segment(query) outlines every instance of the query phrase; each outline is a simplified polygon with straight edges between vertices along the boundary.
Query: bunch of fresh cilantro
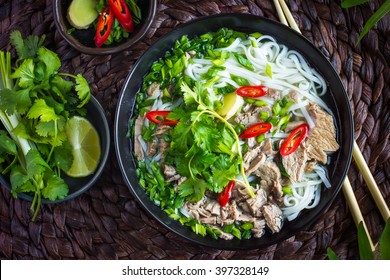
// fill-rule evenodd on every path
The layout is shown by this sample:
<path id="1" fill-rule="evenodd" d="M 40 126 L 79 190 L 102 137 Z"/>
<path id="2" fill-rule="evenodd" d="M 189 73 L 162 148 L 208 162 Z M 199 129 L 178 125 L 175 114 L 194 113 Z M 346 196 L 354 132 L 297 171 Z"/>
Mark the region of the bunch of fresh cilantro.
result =
<path id="1" fill-rule="evenodd" d="M 167 160 L 171 159 L 179 174 L 188 178 L 179 187 L 179 195 L 192 202 L 198 201 L 203 197 L 206 189 L 216 193 L 220 193 L 230 181 L 236 178 L 241 170 L 244 182 L 247 184 L 249 193 L 253 194 L 253 190 L 246 180 L 238 136 L 232 125 L 219 115 L 215 110 L 221 106 L 218 98 L 215 92 L 206 89 L 203 84 L 196 81 L 192 90 L 184 81 L 181 87 L 184 98 L 184 103 L 173 111 L 168 117 L 181 121 L 173 128 L 171 145 L 167 155 Z"/>
<path id="2" fill-rule="evenodd" d="M 1 72 L 0 89 L 0 118 L 5 129 L 0 131 L 0 173 L 8 176 L 12 187 L 11 191 L 14 197 L 21 193 L 33 194 L 33 200 L 31 206 L 34 221 L 38 213 L 42 198 L 52 200 L 63 199 L 68 195 L 68 187 L 61 175 L 61 170 L 67 171 L 73 162 L 72 149 L 65 132 L 65 125 L 68 119 L 75 115 L 85 115 L 86 111 L 85 106 L 89 100 L 91 95 L 88 83 L 81 74 L 75 75 L 59 72 L 61 62 L 57 54 L 43 46 L 45 38 L 31 35 L 24 39 L 19 31 L 12 31 L 10 38 L 10 44 L 16 49 L 17 57 L 14 70 L 11 66 L 11 53 L 0 51 L 0 68 Z"/>

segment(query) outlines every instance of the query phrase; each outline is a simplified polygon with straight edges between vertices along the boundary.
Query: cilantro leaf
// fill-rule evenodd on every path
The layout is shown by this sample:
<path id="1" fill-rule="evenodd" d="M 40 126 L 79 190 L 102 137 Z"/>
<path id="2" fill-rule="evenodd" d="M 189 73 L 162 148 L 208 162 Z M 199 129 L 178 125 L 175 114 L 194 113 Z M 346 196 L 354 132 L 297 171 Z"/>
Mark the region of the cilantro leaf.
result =
<path id="1" fill-rule="evenodd" d="M 29 93 L 30 93 L 29 89 L 21 89 L 17 91 L 16 91 L 9 89 L 2 89 L 4 90 L 0 90 L 0 110 L 7 112 L 7 114 L 11 115 L 16 111 L 17 111 L 21 114 L 27 113 L 26 112 L 31 105 L 31 99 Z"/>
<path id="2" fill-rule="evenodd" d="M 48 49 L 44 47 L 40 47 L 37 54 L 40 61 L 42 61 L 46 67 L 45 70 L 45 78 L 49 78 L 49 77 L 57 72 L 61 65 L 61 62 L 57 54 Z"/>
<path id="3" fill-rule="evenodd" d="M 211 189 L 216 192 L 221 192 L 225 186 L 230 182 L 228 181 L 235 179 L 239 173 L 239 160 L 235 160 L 231 161 L 229 156 L 225 154 L 220 154 L 211 167 L 213 177 L 212 175 Z"/>
<path id="4" fill-rule="evenodd" d="M 44 122 L 54 121 L 59 119 L 59 116 L 55 113 L 54 109 L 46 104 L 45 100 L 41 99 L 36 99 L 34 103 L 30 109 L 27 115 L 28 118 L 33 119 L 39 119 Z"/>
<path id="5" fill-rule="evenodd" d="M 89 85 L 85 78 L 80 74 L 79 73 L 76 77 L 76 84 L 75 89 L 77 92 L 77 94 L 81 102 L 77 107 L 80 108 L 84 106 L 89 100 L 91 95 Z"/>
<path id="6" fill-rule="evenodd" d="M 17 148 L 15 142 L 9 137 L 7 132 L 3 130 L 0 130 L 0 153 L 5 153 L 15 155 L 17 154 Z"/>
<path id="7" fill-rule="evenodd" d="M 14 165 L 11 171 L 10 176 L 10 181 L 12 188 L 12 190 L 16 192 L 19 188 L 29 180 L 29 178 L 23 168 L 19 165 Z"/>
<path id="8" fill-rule="evenodd" d="M 42 190 L 42 194 L 44 198 L 47 198 L 53 201 L 59 199 L 64 199 L 67 195 L 69 190 L 68 187 L 63 179 L 53 173 L 47 178 L 47 183 L 45 187 Z"/>
<path id="9" fill-rule="evenodd" d="M 169 113 L 168 117 L 173 120 L 181 120 L 183 118 L 184 122 L 185 120 L 186 119 L 182 117 L 186 115 L 186 111 L 182 108 L 178 107 L 173 110 L 173 111 Z"/>
<path id="10" fill-rule="evenodd" d="M 15 48 L 19 58 L 19 60 L 24 59 L 30 58 L 34 58 L 36 55 L 38 50 L 43 44 L 45 39 L 45 35 L 39 37 L 35 35 L 32 35 L 28 36 L 24 39 L 23 39 L 20 31 L 19 30 L 15 30 L 11 32 L 10 37 L 10 42 Z"/>
<path id="11" fill-rule="evenodd" d="M 181 184 L 180 185 L 178 189 L 179 195 L 179 196 L 184 197 L 189 201 L 192 202 L 196 202 L 202 199 L 204 195 L 207 185 L 207 184 L 203 179 L 199 179 L 189 178 Z"/>
<path id="12" fill-rule="evenodd" d="M 35 187 L 30 180 L 30 178 L 25 172 L 23 168 L 19 165 L 14 165 L 12 168 L 10 175 L 11 189 L 12 196 L 16 198 L 18 194 L 22 192 L 25 193 L 31 193 L 35 192 L 36 188 Z"/>
<path id="13" fill-rule="evenodd" d="M 191 144 L 192 136 L 191 130 L 191 126 L 187 124 L 190 117 L 189 115 L 186 115 L 182 117 L 180 122 L 176 125 L 172 131 L 172 135 L 171 150 L 175 150 L 178 152 L 185 152 Z"/>
<path id="14" fill-rule="evenodd" d="M 210 123 L 202 122 L 199 121 L 195 123 L 194 122 L 192 130 L 194 138 L 195 143 L 200 147 L 204 147 L 204 149 L 208 150 L 212 150 L 213 146 L 213 143 L 215 143 L 217 139 L 221 137 L 218 130 L 213 126 L 215 126 L 215 122 L 211 124 Z"/>
<path id="15" fill-rule="evenodd" d="M 219 153 L 223 153 L 231 155 L 233 155 L 236 153 L 233 150 L 236 140 L 227 127 L 223 125 L 219 125 L 218 129 L 218 133 L 220 136 L 216 139 L 214 140 L 213 151 L 214 152 Z"/>
<path id="16" fill-rule="evenodd" d="M 32 149 L 26 154 L 27 174 L 29 178 L 31 178 L 35 175 L 37 175 L 43 173 L 46 169 L 50 169 L 50 167 L 42 157 L 39 152 L 38 150 Z"/>
<path id="17" fill-rule="evenodd" d="M 53 157 L 53 165 L 58 167 L 63 170 L 69 170 L 73 162 L 72 148 L 71 144 L 67 141 L 64 141 L 61 146 L 58 146 L 54 148 Z"/>
<path id="18" fill-rule="evenodd" d="M 197 81 L 192 90 L 188 85 L 188 84 L 183 81 L 181 85 L 181 89 L 183 93 L 184 101 L 187 105 L 192 105 L 190 104 L 198 103 L 198 110 L 209 110 L 213 111 L 221 105 L 220 98 L 222 98 L 218 95 L 211 89 L 206 88 L 202 83 Z"/>
<path id="19" fill-rule="evenodd" d="M 51 90 L 62 102 L 63 103 L 67 103 L 68 101 L 68 97 L 67 95 L 72 91 L 74 84 L 72 81 L 69 81 L 64 79 L 60 76 L 59 75 L 55 75 L 51 80 Z"/>
<path id="20" fill-rule="evenodd" d="M 35 128 L 35 130 L 39 136 L 44 137 L 54 136 L 55 132 L 55 127 L 56 123 L 53 121 L 50 121 L 46 122 L 38 122 L 38 123 Z"/>
<path id="21" fill-rule="evenodd" d="M 15 71 L 15 72 L 11 74 L 11 78 L 15 79 L 19 79 L 18 86 L 22 88 L 26 88 L 33 87 L 34 85 L 35 74 L 34 72 L 35 68 L 34 64 L 33 59 L 27 59 L 22 62 L 22 63 Z"/>
<path id="22" fill-rule="evenodd" d="M 199 103 L 198 101 L 198 97 L 196 93 L 184 82 L 183 82 L 181 86 L 181 91 L 182 89 L 185 104 L 190 105 L 195 103 Z"/>
<path id="23" fill-rule="evenodd" d="M 57 102 L 52 96 L 48 96 L 45 98 L 45 102 L 48 106 L 53 108 L 56 114 L 60 114 L 64 112 L 65 114 L 66 115 L 67 115 L 65 111 L 65 105 L 63 103 L 59 102 Z"/>
<path id="24" fill-rule="evenodd" d="M 175 153 L 173 153 L 173 157 L 177 172 L 181 175 L 186 177 L 189 178 L 191 177 L 191 172 L 189 168 L 191 158 L 182 156 L 178 156 L 179 155 Z M 174 157 L 174 155 L 177 155 L 176 157 Z"/>

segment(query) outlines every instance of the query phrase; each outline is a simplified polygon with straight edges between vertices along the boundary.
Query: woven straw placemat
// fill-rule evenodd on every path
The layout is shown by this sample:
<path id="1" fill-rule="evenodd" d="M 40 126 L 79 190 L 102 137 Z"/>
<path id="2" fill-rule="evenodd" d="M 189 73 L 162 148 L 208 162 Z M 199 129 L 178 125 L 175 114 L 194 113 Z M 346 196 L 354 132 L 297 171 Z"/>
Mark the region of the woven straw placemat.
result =
<path id="1" fill-rule="evenodd" d="M 118 165 L 113 148 L 109 160 L 100 180 L 86 193 L 74 200 L 54 205 L 44 205 L 36 222 L 31 222 L 29 202 L 12 198 L 8 190 L 1 186 L 0 191 L 0 259 L 326 259 L 326 247 L 330 247 L 343 259 L 358 259 L 358 253 L 356 229 L 343 196 L 342 191 L 328 210 L 313 224 L 287 240 L 263 249 L 244 251 L 223 251 L 195 245 L 170 232 L 143 211 L 124 183 Z M 291 0 L 286 1 L 303 34 L 327 56 L 341 77 L 348 92 L 354 112 L 355 130 L 357 142 L 388 204 L 390 204 L 390 82 L 390 19 L 389 15 L 373 28 L 359 45 L 355 46 L 356 39 L 365 22 L 384 1 L 373 1 L 358 7 L 346 10 L 340 8 L 340 1 L 318 0 Z M 0 0 L 0 49 L 9 50 L 9 33 L 14 29 L 20 29 L 24 36 L 31 34 L 41 35 L 46 34 L 46 44 L 58 53 L 63 64 L 64 71 L 83 74 L 90 83 L 94 95 L 106 110 L 110 125 L 114 124 L 114 116 L 119 93 L 129 70 L 142 53 L 158 38 L 182 23 L 200 16 L 222 13 L 247 13 L 264 16 L 277 21 L 276 11 L 271 0 L 160 0 L 156 17 L 146 38 L 131 48 L 118 54 L 105 56 L 93 56 L 81 54 L 68 45 L 60 36 L 53 21 L 51 0 Z M 382 218 L 357 168 L 353 162 L 348 174 L 373 240 L 377 242 L 384 225 Z"/>

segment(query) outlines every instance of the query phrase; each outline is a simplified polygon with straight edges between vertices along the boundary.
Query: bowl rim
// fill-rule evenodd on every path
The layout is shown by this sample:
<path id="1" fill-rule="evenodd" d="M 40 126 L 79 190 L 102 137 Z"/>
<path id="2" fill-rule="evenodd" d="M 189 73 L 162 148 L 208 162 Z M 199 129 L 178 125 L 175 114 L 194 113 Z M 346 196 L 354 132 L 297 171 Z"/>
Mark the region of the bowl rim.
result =
<path id="1" fill-rule="evenodd" d="M 62 9 L 61 4 L 62 0 L 54 0 L 53 5 L 53 15 L 55 24 L 61 36 L 74 48 L 83 53 L 94 55 L 106 55 L 116 53 L 124 50 L 132 46 L 142 39 L 146 35 L 152 24 L 157 10 L 157 0 L 148 0 L 150 4 L 148 9 L 147 16 L 141 28 L 135 35 L 132 39 L 120 44 L 113 47 L 89 47 L 84 45 L 71 35 L 67 33 L 65 19 L 62 14 Z"/>
<path id="2" fill-rule="evenodd" d="M 126 93 L 126 89 L 131 82 L 131 78 L 142 61 L 146 57 L 151 53 L 151 47 L 146 51 L 142 55 L 133 66 L 124 82 L 117 104 L 114 123 L 114 142 L 116 154 L 120 169 L 125 182 L 136 199 L 148 214 L 155 219 L 168 230 L 189 241 L 199 245 L 220 249 L 229 250 L 241 250 L 263 248 L 283 241 L 289 238 L 318 220 L 323 213 L 330 207 L 341 189 L 343 182 L 347 175 L 352 158 L 352 153 L 354 134 L 354 125 L 351 106 L 347 93 L 340 76 L 328 59 L 314 44 L 301 34 L 287 26 L 281 23 L 265 17 L 249 14 L 225 13 L 203 16 L 182 24 L 156 40 L 153 45 L 157 45 L 173 33 L 179 34 L 182 29 L 188 28 L 188 26 L 198 24 L 206 20 L 230 17 L 233 22 L 235 17 L 260 20 L 278 27 L 282 29 L 286 32 L 298 37 L 315 52 L 318 57 L 324 61 L 326 70 L 331 72 L 336 80 L 337 84 L 342 90 L 342 96 L 346 103 L 346 114 L 350 127 L 349 131 L 341 132 L 339 127 L 337 133 L 349 135 L 347 143 L 343 143 L 345 148 L 343 154 L 340 154 L 336 161 L 340 161 L 340 157 L 346 156 L 345 163 L 345 168 L 340 175 L 340 182 L 334 185 L 334 193 L 324 205 L 318 205 L 316 208 L 317 215 L 308 221 L 301 222 L 303 226 L 294 227 L 284 234 L 283 238 L 272 239 L 266 244 L 252 246 L 247 244 L 243 247 L 240 242 L 228 244 L 230 242 L 225 240 L 218 242 L 214 239 L 210 240 L 206 240 L 207 237 L 202 237 L 181 229 L 186 227 L 182 225 L 178 226 L 174 225 L 177 221 L 172 220 L 170 223 L 163 222 L 159 215 L 164 215 L 152 211 L 147 205 L 154 202 L 145 202 L 137 193 L 134 188 L 139 188 L 145 192 L 139 184 L 137 179 L 137 185 L 133 186 L 127 176 L 123 161 L 119 139 L 119 125 L 120 113 Z M 129 140 L 130 159 L 135 163 L 132 151 L 130 150 L 131 144 Z M 131 104 L 131 114 L 128 116 L 129 120 L 133 115 L 133 107 L 135 103 Z M 311 65 L 313 62 L 304 55 Z M 160 207 L 159 212 L 164 212 Z M 198 32 L 194 36 L 202 34 Z M 176 40 L 181 36 L 175 36 Z M 292 221 L 292 225 L 296 224 Z M 181 232 L 186 231 L 186 233 Z"/>
<path id="3" fill-rule="evenodd" d="M 100 115 L 103 121 L 103 130 L 106 132 L 103 139 L 101 134 L 100 136 L 100 143 L 107 143 L 107 148 L 101 154 L 100 161 L 98 167 L 93 174 L 90 174 L 91 178 L 84 186 L 69 194 L 63 199 L 56 200 L 52 201 L 51 200 L 42 198 L 41 201 L 42 204 L 54 204 L 62 202 L 73 199 L 82 194 L 92 187 L 102 174 L 109 156 L 111 143 L 110 129 L 105 111 L 99 101 L 95 97 L 91 95 L 90 101 L 92 107 L 95 108 L 98 115 Z M 0 175 L 0 183 L 4 186 L 9 190 L 12 190 L 9 182 L 4 176 Z M 32 201 L 32 196 L 25 193 L 20 193 L 17 197 L 24 200 L 28 201 Z M 79 178 L 73 178 L 73 180 L 77 180 Z"/>

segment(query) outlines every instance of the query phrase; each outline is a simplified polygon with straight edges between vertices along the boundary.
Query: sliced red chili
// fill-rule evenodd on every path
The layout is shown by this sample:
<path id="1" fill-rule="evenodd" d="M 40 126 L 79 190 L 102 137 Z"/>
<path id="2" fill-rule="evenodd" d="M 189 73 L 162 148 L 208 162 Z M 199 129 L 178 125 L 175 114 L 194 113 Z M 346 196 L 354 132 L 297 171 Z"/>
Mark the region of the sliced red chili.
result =
<path id="1" fill-rule="evenodd" d="M 163 111 L 150 111 L 145 114 L 146 118 L 151 121 L 157 124 L 164 125 L 172 126 L 176 125 L 179 121 L 177 120 L 173 120 L 168 118 L 168 116 L 171 111 L 165 111 L 161 110 Z"/>
<path id="2" fill-rule="evenodd" d="M 224 207 L 228 202 L 232 194 L 233 189 L 235 185 L 235 181 L 233 180 L 232 179 L 220 194 L 219 192 L 218 199 L 221 207 Z"/>
<path id="3" fill-rule="evenodd" d="M 251 126 L 244 131 L 239 135 L 239 138 L 250 138 L 255 137 L 261 134 L 263 134 L 267 132 L 272 128 L 272 124 L 264 122 L 265 123 L 258 123 Z"/>
<path id="4" fill-rule="evenodd" d="M 98 20 L 95 37 L 95 43 L 97 47 L 101 47 L 105 42 L 108 38 L 110 34 L 112 25 L 114 20 L 114 15 L 111 10 L 110 6 L 107 6 L 101 13 Z"/>
<path id="5" fill-rule="evenodd" d="M 281 156 L 287 156 L 294 152 L 299 146 L 302 143 L 306 136 L 309 129 L 308 125 L 306 124 L 302 124 L 293 130 L 281 146 L 280 151 Z"/>
<path id="6" fill-rule="evenodd" d="M 254 98 L 264 96 L 267 92 L 267 88 L 264 86 L 242 86 L 236 90 L 236 94 L 237 94 L 244 97 Z"/>
<path id="7" fill-rule="evenodd" d="M 123 0 L 109 0 L 109 3 L 116 18 L 126 31 L 131 32 L 133 32 L 134 28 L 133 20 L 129 9 L 125 1 Z"/>

